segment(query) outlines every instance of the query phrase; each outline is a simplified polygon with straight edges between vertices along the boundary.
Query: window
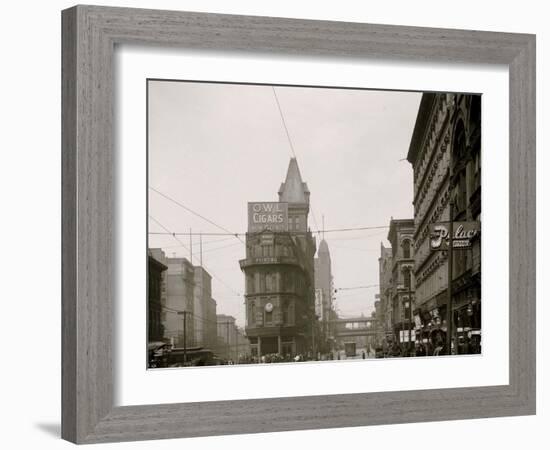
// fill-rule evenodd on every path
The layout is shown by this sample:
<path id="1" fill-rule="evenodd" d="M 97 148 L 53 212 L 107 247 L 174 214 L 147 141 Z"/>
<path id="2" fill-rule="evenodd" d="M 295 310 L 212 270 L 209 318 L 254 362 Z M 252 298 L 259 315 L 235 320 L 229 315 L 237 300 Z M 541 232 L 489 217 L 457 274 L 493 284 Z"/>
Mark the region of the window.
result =
<path id="1" fill-rule="evenodd" d="M 248 275 L 246 276 L 247 284 L 247 294 L 251 294 L 254 293 L 254 279 L 252 275 Z"/>
<path id="2" fill-rule="evenodd" d="M 411 270 L 409 269 L 405 269 L 404 272 L 404 284 L 406 289 L 411 289 Z"/>
<path id="3" fill-rule="evenodd" d="M 479 140 L 473 145 L 472 154 L 470 184 L 470 196 L 481 186 L 481 164 L 480 145 Z"/>
<path id="4" fill-rule="evenodd" d="M 290 292 L 292 292 L 294 289 L 294 280 L 293 273 L 290 271 L 284 272 L 285 274 L 285 291 Z"/>
<path id="5" fill-rule="evenodd" d="M 248 316 L 248 325 L 254 325 L 255 323 L 255 302 L 253 301 L 249 303 Z"/>
<path id="6" fill-rule="evenodd" d="M 257 292 L 261 292 L 261 288 L 260 273 L 258 272 L 257 271 L 254 275 L 254 291 Z"/>
<path id="7" fill-rule="evenodd" d="M 404 297 L 403 308 L 404 306 L 404 317 L 405 319 L 409 319 L 410 317 L 411 306 L 410 304 L 409 297 Z"/>
<path id="8" fill-rule="evenodd" d="M 265 276 L 265 288 L 267 292 L 272 292 L 274 287 L 273 284 L 273 279 L 272 274 L 268 272 Z"/>
<path id="9" fill-rule="evenodd" d="M 410 241 L 408 240 L 404 240 L 402 244 L 403 254 L 403 258 L 410 258 L 411 256 L 410 245 Z"/>
<path id="10" fill-rule="evenodd" d="M 266 325 L 271 325 L 273 321 L 273 311 L 265 311 L 265 321 Z"/>
<path id="11" fill-rule="evenodd" d="M 454 179 L 455 186 L 454 190 L 455 200 L 455 211 L 454 218 L 464 213 L 467 206 L 466 166 L 466 135 L 463 122 L 460 120 L 456 126 L 455 131 L 452 150 Z"/>
<path id="12" fill-rule="evenodd" d="M 264 257 L 268 257 L 272 256 L 273 252 L 273 246 L 271 245 L 263 245 L 261 246 L 262 250 L 262 256 Z"/>
<path id="13" fill-rule="evenodd" d="M 289 301 L 288 306 L 288 311 L 287 316 L 288 314 L 288 319 L 287 324 L 290 325 L 294 325 L 294 320 L 295 322 L 294 315 L 295 315 L 294 308 L 294 303 L 293 301 Z"/>

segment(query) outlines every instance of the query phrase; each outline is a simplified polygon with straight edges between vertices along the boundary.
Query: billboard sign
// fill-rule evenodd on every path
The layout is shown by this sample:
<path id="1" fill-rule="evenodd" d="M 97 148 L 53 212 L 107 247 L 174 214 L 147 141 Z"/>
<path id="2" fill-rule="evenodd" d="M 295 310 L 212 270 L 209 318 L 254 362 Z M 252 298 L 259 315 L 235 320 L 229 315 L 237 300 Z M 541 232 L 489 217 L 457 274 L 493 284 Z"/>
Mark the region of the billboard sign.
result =
<path id="1" fill-rule="evenodd" d="M 266 230 L 278 232 L 288 231 L 288 203 L 280 202 L 248 202 L 248 232 L 260 232 Z"/>
<path id="2" fill-rule="evenodd" d="M 474 221 L 470 222 L 453 222 L 453 250 L 470 248 L 473 240 L 479 236 L 480 232 L 480 221 Z M 430 250 L 447 250 L 449 245 L 449 222 L 443 222 L 441 223 L 435 223 L 430 225 Z"/>

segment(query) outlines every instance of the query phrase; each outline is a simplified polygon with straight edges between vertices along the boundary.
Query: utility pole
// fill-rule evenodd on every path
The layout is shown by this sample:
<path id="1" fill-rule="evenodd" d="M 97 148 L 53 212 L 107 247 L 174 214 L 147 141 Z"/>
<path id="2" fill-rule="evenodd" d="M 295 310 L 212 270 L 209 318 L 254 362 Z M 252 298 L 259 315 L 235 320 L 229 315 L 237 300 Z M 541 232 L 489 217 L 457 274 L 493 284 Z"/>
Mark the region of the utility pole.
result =
<path id="1" fill-rule="evenodd" d="M 449 203 L 449 229 L 448 252 L 448 277 L 447 300 L 447 309 L 446 313 L 447 329 L 446 349 L 447 355 L 451 355 L 452 347 L 452 328 L 453 330 L 452 321 L 453 317 L 452 310 L 452 292 L 453 270 L 453 221 L 454 203 L 452 199 Z"/>

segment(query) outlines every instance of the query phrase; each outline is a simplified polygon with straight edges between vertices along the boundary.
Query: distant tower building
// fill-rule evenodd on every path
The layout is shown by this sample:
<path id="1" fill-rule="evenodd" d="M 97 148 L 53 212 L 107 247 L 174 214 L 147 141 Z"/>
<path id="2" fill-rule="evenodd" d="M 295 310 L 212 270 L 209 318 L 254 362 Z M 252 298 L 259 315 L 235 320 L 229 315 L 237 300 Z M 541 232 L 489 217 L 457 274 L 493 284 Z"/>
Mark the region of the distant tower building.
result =
<path id="1" fill-rule="evenodd" d="M 331 265 L 331 258 L 327 242 L 324 239 L 320 242 L 317 256 L 314 261 L 315 273 L 315 289 L 321 292 L 319 296 L 322 300 L 322 306 L 319 313 L 317 313 L 319 319 L 321 323 L 321 334 L 320 344 L 322 341 L 322 352 L 328 352 L 330 348 L 331 329 L 330 314 L 332 308 L 333 292 Z"/>
<path id="2" fill-rule="evenodd" d="M 223 314 L 217 314 L 217 334 L 218 342 L 216 350 L 216 353 L 226 359 L 235 361 L 237 360 L 238 348 L 237 344 L 238 342 L 238 330 L 235 317 Z"/>
<path id="3" fill-rule="evenodd" d="M 216 322 L 216 303 L 212 298 L 211 282 L 212 278 L 203 266 L 194 266 L 194 314 L 193 314 L 195 345 L 203 347 L 212 347 L 216 345 L 217 331 L 215 330 Z"/>
<path id="4" fill-rule="evenodd" d="M 303 354 L 316 351 L 315 335 L 312 331 L 315 326 L 314 299 L 314 257 L 316 249 L 315 240 L 308 228 L 309 199 L 310 193 L 307 184 L 303 183 L 296 159 L 291 158 L 286 177 L 279 190 L 279 202 L 257 202 L 248 204 L 249 224 L 246 240 L 246 259 L 240 261 L 240 265 L 245 275 L 246 287 L 246 333 L 250 343 L 251 355 L 256 356 L 275 353 L 286 355 Z"/>
<path id="5" fill-rule="evenodd" d="M 167 313 L 165 317 L 164 325 L 165 337 L 178 346 L 184 346 L 183 331 L 183 321 L 185 316 L 186 324 L 186 338 L 185 343 L 188 347 L 196 345 L 195 332 L 195 324 L 193 319 L 195 298 L 194 287 L 195 283 L 194 266 L 185 258 L 176 257 L 165 259 L 165 263 L 168 268 L 165 273 L 166 287 L 166 303 Z M 184 316 L 176 314 L 184 311 L 188 314 Z"/>

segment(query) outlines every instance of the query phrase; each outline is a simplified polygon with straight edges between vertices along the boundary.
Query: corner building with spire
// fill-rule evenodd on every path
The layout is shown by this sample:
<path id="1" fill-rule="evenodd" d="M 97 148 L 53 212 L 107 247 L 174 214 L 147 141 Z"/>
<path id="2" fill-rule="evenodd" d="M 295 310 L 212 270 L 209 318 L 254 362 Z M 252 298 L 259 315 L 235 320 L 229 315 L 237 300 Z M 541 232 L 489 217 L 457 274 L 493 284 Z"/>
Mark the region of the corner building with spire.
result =
<path id="1" fill-rule="evenodd" d="M 296 159 L 291 157 L 286 177 L 278 192 L 278 202 L 248 202 L 248 228 L 246 238 L 246 258 L 240 261 L 240 266 L 245 276 L 246 334 L 250 344 L 252 355 L 258 357 L 269 354 L 278 354 L 284 357 L 289 356 L 315 354 L 317 350 L 315 339 L 315 300 L 314 257 L 316 250 L 316 242 L 308 227 L 310 193 L 306 183 L 302 179 Z"/>

